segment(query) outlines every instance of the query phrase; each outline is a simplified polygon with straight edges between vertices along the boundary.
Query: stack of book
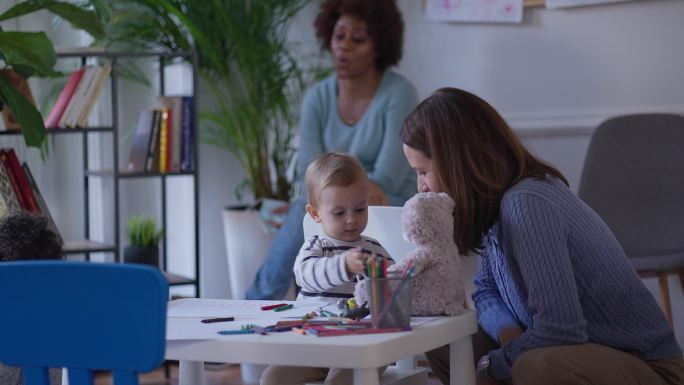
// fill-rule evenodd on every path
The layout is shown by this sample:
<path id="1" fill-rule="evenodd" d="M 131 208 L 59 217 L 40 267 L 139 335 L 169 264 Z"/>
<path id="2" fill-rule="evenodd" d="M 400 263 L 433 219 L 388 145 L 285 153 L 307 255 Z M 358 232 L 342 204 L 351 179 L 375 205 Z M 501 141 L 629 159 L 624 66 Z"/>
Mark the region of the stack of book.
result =
<path id="1" fill-rule="evenodd" d="M 111 66 L 107 64 L 103 65 L 89 65 L 81 68 L 71 73 L 66 84 L 45 123 L 46 128 L 66 128 L 85 127 L 89 116 L 100 92 L 104 86 L 107 79 L 111 71 Z"/>
<path id="2" fill-rule="evenodd" d="M 57 228 L 28 166 L 25 162 L 20 164 L 14 149 L 8 148 L 2 148 L 0 151 L 0 217 L 12 212 L 20 210 L 24 210 L 45 215 L 48 219 L 52 230 L 59 234 Z"/>
<path id="3" fill-rule="evenodd" d="M 141 111 L 128 163 L 128 170 L 134 172 L 189 172 L 194 170 L 194 136 L 193 99 L 189 96 L 165 96 L 157 98 L 157 108 Z"/>

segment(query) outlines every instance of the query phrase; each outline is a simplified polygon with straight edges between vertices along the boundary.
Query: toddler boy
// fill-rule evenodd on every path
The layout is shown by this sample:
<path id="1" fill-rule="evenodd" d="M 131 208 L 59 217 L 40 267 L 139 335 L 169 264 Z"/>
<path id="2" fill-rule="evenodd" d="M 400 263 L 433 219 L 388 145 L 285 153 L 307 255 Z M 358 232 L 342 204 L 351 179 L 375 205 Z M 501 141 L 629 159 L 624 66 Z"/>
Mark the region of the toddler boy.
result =
<path id="1" fill-rule="evenodd" d="M 361 234 L 365 229 L 368 219 L 368 203 L 369 183 L 365 170 L 358 160 L 350 155 L 331 152 L 323 155 L 312 162 L 307 169 L 305 179 L 308 196 L 307 212 L 322 228 L 322 232 L 306 240 L 295 261 L 294 270 L 296 281 L 301 288 L 297 300 L 319 300 L 336 303 L 339 298 L 352 298 L 355 280 L 363 278 L 367 258 L 373 255 L 377 258 L 390 259 L 389 253 L 375 240 Z"/>
<path id="2" fill-rule="evenodd" d="M 367 225 L 369 184 L 365 170 L 357 159 L 350 155 L 332 152 L 324 154 L 315 160 L 308 166 L 305 176 L 308 198 L 307 211 L 315 221 L 321 225 L 322 232 L 306 240 L 295 261 L 294 270 L 296 281 L 301 287 L 297 300 L 315 300 L 335 303 L 340 298 L 352 298 L 355 281 L 362 278 L 367 258 L 373 255 L 377 258 L 385 258 L 391 260 L 386 250 L 374 239 L 361 235 Z M 261 385 L 296 384 L 325 380 L 325 384 L 352 384 L 353 372 L 349 369 L 332 368 L 296 367 L 270 365 L 262 374 Z M 378 372 L 383 373 L 385 368 L 380 368 Z"/>

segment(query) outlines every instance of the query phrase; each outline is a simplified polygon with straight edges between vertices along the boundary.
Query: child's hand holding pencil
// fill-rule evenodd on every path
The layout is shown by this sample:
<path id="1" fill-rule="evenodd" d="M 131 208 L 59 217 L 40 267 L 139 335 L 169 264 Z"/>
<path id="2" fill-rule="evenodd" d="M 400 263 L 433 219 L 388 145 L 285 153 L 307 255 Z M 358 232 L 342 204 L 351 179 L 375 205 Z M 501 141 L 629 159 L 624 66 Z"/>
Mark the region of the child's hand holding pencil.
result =
<path id="1" fill-rule="evenodd" d="M 346 268 L 348 273 L 351 274 L 363 273 L 366 268 L 366 264 L 367 254 L 364 254 L 360 248 L 355 248 L 348 251 L 344 254 Z"/>

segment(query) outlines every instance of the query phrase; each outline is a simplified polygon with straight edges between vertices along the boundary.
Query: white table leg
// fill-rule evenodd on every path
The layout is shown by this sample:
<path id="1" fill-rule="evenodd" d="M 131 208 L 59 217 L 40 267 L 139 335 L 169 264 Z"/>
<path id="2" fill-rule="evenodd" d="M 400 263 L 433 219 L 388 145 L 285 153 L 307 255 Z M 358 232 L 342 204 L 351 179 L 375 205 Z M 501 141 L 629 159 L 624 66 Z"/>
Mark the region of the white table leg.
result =
<path id="1" fill-rule="evenodd" d="M 61 375 L 62 381 L 62 385 L 69 385 L 68 374 L 68 369 L 66 368 L 62 368 L 62 377 Z"/>
<path id="2" fill-rule="evenodd" d="M 397 361 L 396 364 L 397 369 L 401 371 L 408 371 L 412 370 L 416 368 L 416 356 L 411 356 L 404 359 Z"/>
<path id="3" fill-rule="evenodd" d="M 179 363 L 179 385 L 204 385 L 204 362 L 198 361 L 185 361 L 181 360 Z"/>
<path id="4" fill-rule="evenodd" d="M 475 368 L 473 362 L 473 355 L 471 338 L 469 335 L 450 344 L 450 385 L 475 385 Z"/>
<path id="5" fill-rule="evenodd" d="M 353 369 L 353 385 L 379 385 L 379 376 L 377 368 L 372 368 L 368 369 Z"/>

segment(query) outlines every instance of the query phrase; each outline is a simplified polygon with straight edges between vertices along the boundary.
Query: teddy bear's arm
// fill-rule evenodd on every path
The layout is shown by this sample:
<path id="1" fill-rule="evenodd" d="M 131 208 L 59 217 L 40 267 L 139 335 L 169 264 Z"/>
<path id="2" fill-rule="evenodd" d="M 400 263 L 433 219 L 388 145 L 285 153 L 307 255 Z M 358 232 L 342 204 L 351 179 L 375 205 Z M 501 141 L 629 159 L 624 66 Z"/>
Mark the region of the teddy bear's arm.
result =
<path id="1" fill-rule="evenodd" d="M 400 273 L 404 271 L 410 260 L 411 262 L 411 268 L 413 269 L 413 273 L 417 274 L 421 272 L 432 264 L 429 254 L 418 250 L 414 250 L 406 255 L 398 262 L 390 267 L 388 271 L 396 273 Z"/>

